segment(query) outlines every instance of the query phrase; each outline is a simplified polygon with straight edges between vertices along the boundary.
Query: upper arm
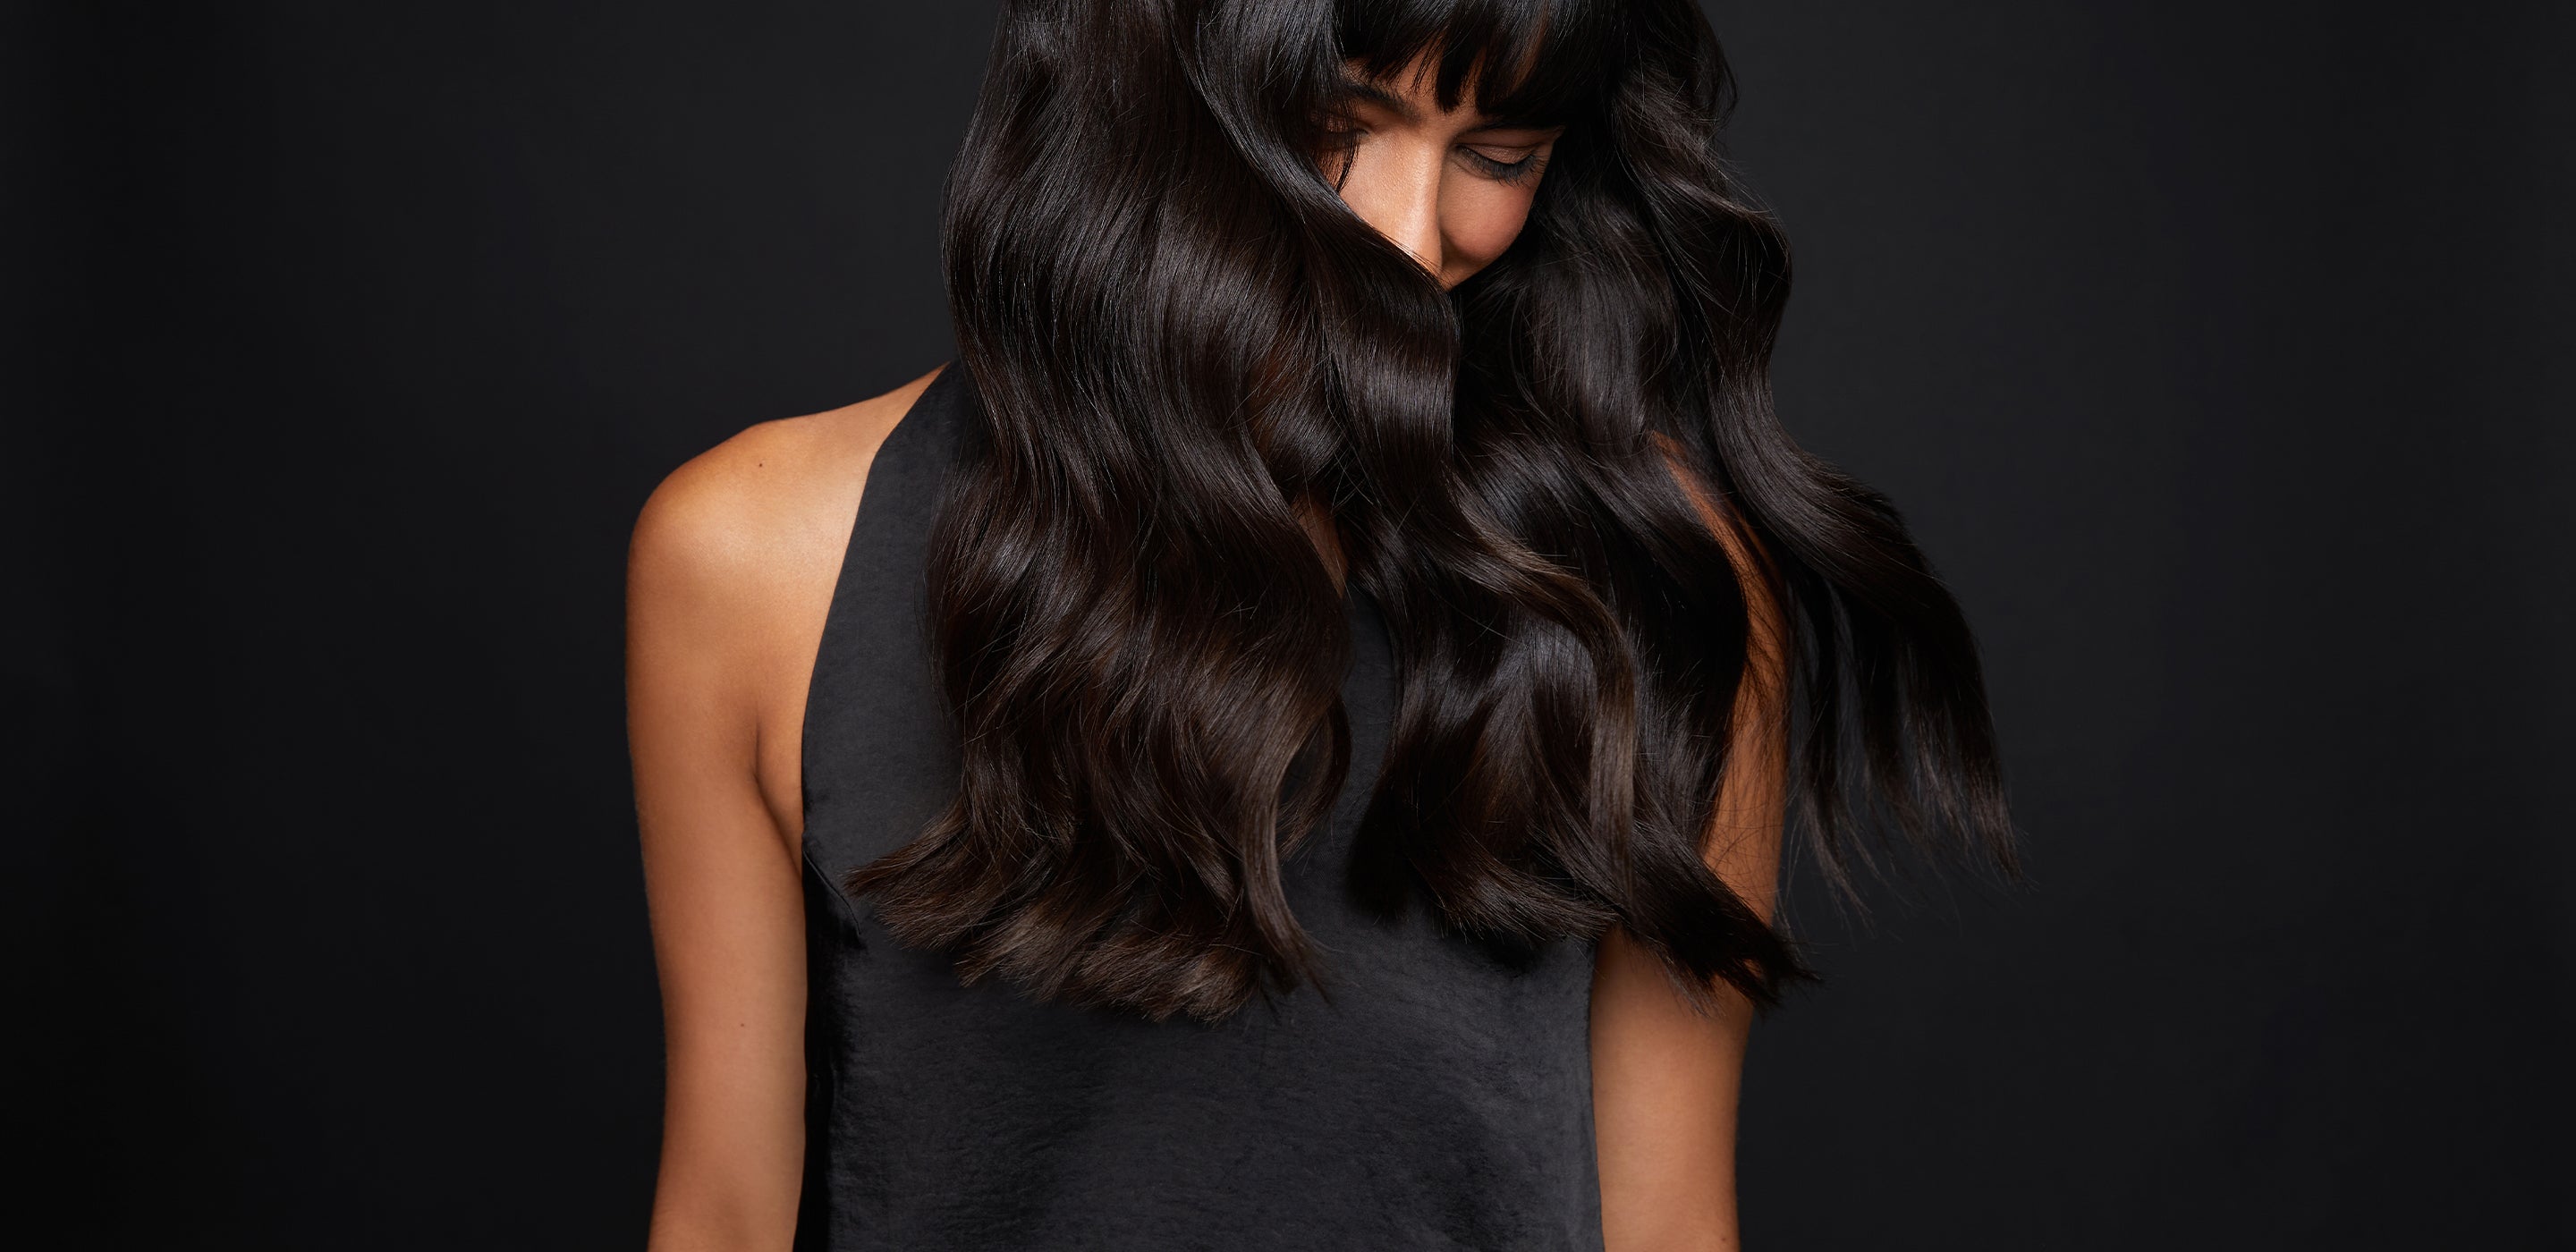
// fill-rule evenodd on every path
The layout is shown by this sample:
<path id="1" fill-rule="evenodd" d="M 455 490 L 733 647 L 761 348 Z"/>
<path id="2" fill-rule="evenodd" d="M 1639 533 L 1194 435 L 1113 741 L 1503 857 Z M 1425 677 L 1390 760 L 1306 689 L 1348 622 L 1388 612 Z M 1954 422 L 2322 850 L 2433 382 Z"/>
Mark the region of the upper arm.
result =
<path id="1" fill-rule="evenodd" d="M 652 1226 L 656 1249 L 785 1246 L 792 1233 L 802 1155 L 804 971 L 801 861 L 760 790 L 758 763 L 778 589 L 766 538 L 774 526 L 753 447 L 770 433 L 748 433 L 676 470 L 653 494 L 639 517 L 629 552 L 627 650 L 629 731 L 647 894 L 664 1006 L 667 1070 L 663 1157 Z"/>
<path id="2" fill-rule="evenodd" d="M 1735 1132 L 1741 1073 L 1753 1010 L 1749 1001 L 1727 984 L 1716 985 L 1717 1015 L 1699 1013 L 1682 997 L 1659 960 L 1615 928 L 1604 937 L 1596 962 L 1592 1026 L 1595 1115 L 1606 1247 L 1612 1252 L 1634 1249 L 1730 1249 L 1737 1246 L 1734 1182 Z M 1787 636 L 1779 602 L 1756 542 L 1722 513 L 1717 500 L 1668 447 L 1667 464 L 1733 562 L 1748 605 L 1748 655 L 1737 698 L 1725 767 L 1704 849 L 1712 869 L 1767 922 L 1775 913 L 1779 845 L 1785 801 Z"/>

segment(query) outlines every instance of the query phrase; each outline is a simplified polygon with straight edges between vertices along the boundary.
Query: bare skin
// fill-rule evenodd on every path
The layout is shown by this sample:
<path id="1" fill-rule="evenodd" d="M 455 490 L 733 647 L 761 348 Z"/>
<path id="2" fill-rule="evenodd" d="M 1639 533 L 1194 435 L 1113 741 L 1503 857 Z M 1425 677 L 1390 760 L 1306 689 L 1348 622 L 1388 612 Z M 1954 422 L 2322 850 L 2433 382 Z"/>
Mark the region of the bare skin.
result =
<path id="1" fill-rule="evenodd" d="M 648 897 L 666 1012 L 666 1124 L 649 1241 L 654 1252 L 742 1252 L 790 1246 L 802 1173 L 805 985 L 800 750 L 805 697 L 834 585 L 873 456 L 932 375 L 891 392 L 838 410 L 755 425 L 680 467 L 651 496 L 636 524 L 629 560 L 628 672 L 629 723 Z M 1599 947 L 1591 1006 L 1591 1067 L 1607 1252 L 1690 1252 L 1737 1248 L 1733 1132 L 1750 1006 L 1722 987 L 1720 1015 L 1695 1014 L 1651 957 L 1616 930 Z M 1469 107 L 1444 113 L 1419 78 L 1402 75 L 1351 109 L 1347 132 L 1325 161 L 1347 204 L 1449 287 L 1491 262 L 1519 235 L 1556 133 L 1492 128 Z M 1708 844 L 1710 864 L 1767 919 L 1773 911 L 1784 759 L 1777 608 L 1755 604 L 1756 660 L 1748 672 L 1728 777 Z M 1749 556 L 1712 497 L 1672 465 L 1742 569 Z"/>
<path id="2" fill-rule="evenodd" d="M 802 1172 L 806 975 L 801 872 L 801 726 L 807 682 L 868 466 L 883 439 L 930 380 L 927 376 L 892 393 L 835 411 L 756 425 L 679 468 L 653 494 L 639 517 L 629 555 L 628 716 L 647 891 L 664 1002 L 667 1061 L 665 1127 L 649 1243 L 656 1252 L 789 1248 Z"/>

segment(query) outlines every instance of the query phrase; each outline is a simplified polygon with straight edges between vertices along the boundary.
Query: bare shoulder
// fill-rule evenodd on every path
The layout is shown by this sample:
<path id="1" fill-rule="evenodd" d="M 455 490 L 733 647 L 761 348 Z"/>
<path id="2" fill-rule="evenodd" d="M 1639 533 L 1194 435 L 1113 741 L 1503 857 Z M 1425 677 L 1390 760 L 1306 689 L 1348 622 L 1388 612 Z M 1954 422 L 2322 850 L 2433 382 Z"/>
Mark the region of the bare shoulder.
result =
<path id="1" fill-rule="evenodd" d="M 668 757 L 689 769 L 725 771 L 746 765 L 763 804 L 790 845 L 801 832 L 800 732 L 808 680 L 869 469 L 880 447 L 935 375 L 937 370 L 891 392 L 831 411 L 755 424 L 677 468 L 653 491 L 637 519 L 629 549 L 627 623 L 630 724 L 641 741 L 674 734 L 689 747 Z"/>
<path id="2" fill-rule="evenodd" d="M 891 392 L 834 410 L 754 424 L 677 468 L 651 493 L 634 526 L 629 552 L 627 590 L 630 665 L 690 671 L 706 696 L 772 730 L 801 708 L 803 670 L 819 637 L 868 471 L 878 449 L 934 376 L 936 371 Z"/>
<path id="3" fill-rule="evenodd" d="M 937 371 L 886 394 L 828 411 L 752 425 L 675 469 L 652 492 L 636 521 L 630 552 L 631 594 L 671 593 L 758 608 L 757 602 L 834 576 L 875 453 Z"/>

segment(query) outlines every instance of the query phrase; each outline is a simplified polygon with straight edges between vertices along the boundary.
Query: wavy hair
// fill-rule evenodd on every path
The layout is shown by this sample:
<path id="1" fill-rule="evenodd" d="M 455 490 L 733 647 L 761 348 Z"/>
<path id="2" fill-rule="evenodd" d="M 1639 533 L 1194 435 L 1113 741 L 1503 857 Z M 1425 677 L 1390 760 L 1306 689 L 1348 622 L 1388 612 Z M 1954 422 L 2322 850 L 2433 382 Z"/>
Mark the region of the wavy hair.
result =
<path id="1" fill-rule="evenodd" d="M 1734 182 L 1717 142 L 1732 90 L 1718 42 L 1690 0 L 1009 0 L 967 142 L 951 174 L 942 241 L 959 356 L 983 415 L 935 528 L 928 565 L 933 646 L 961 739 L 962 786 L 929 830 L 848 878 L 903 944 L 949 952 L 966 981 L 999 977 L 1042 999 L 1212 1020 L 1325 973 L 1282 891 L 1281 858 L 1327 816 L 1349 768 L 1343 578 L 1379 601 L 1395 650 L 1399 692 L 1388 750 L 1356 840 L 1351 885 L 1381 912 L 1425 898 L 1450 928 L 1508 946 L 1624 928 L 1705 1005 L 1718 979 L 1767 1006 L 1805 966 L 1703 859 L 1750 638 L 1745 578 L 1785 613 L 1790 702 L 1789 830 L 1845 889 L 1873 837 L 2011 864 L 2011 835 L 1977 657 L 1964 619 L 1885 499 L 1796 447 L 1774 417 L 1766 369 L 1789 283 L 1785 238 Z M 1351 212 L 1318 170 L 1317 144 L 1347 71 L 1381 79 L 1427 54 L 1444 107 L 1469 99 L 1491 118 L 1566 127 L 1518 242 L 1453 292 Z M 1692 470 L 1761 558 L 1739 570 L 1673 467 Z"/>

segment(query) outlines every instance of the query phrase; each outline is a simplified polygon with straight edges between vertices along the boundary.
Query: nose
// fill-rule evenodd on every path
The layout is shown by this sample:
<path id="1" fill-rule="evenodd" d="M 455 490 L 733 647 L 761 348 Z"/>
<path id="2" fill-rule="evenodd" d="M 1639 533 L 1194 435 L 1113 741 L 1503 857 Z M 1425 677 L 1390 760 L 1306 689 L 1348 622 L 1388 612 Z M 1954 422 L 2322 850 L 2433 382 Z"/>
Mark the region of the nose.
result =
<path id="1" fill-rule="evenodd" d="M 1356 214 L 1436 276 L 1443 270 L 1445 248 L 1440 221 L 1441 175 L 1446 153 L 1441 145 L 1389 142 L 1368 144 L 1357 156 L 1344 186 L 1344 198 Z"/>

